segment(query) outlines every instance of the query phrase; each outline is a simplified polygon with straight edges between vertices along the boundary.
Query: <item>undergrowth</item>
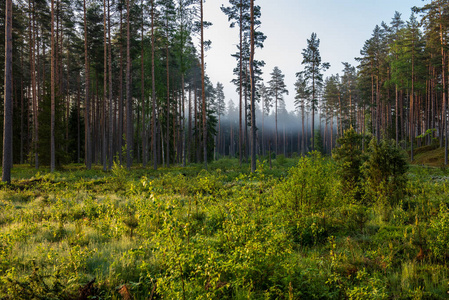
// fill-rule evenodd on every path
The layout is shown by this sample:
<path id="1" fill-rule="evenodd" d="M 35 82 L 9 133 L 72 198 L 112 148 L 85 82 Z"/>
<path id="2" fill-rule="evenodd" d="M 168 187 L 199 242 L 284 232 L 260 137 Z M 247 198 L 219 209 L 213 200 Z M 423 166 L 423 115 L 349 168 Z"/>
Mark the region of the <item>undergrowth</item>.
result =
<path id="1" fill-rule="evenodd" d="M 449 274 L 447 264 L 449 244 L 449 194 L 445 170 L 412 167 L 406 175 L 405 187 L 400 199 L 373 202 L 356 201 L 341 179 L 338 167 L 332 160 L 315 155 L 293 159 L 283 158 L 269 166 L 268 162 L 259 162 L 257 171 L 252 175 L 248 165 L 229 159 L 211 163 L 207 172 L 198 165 L 157 170 L 134 168 L 129 171 L 118 166 L 108 173 L 97 169 L 83 171 L 80 166 L 70 166 L 54 174 L 24 166 L 14 167 L 12 186 L 2 186 L 0 193 L 0 299 L 128 299 L 251 299 L 443 299 L 447 297 Z"/>

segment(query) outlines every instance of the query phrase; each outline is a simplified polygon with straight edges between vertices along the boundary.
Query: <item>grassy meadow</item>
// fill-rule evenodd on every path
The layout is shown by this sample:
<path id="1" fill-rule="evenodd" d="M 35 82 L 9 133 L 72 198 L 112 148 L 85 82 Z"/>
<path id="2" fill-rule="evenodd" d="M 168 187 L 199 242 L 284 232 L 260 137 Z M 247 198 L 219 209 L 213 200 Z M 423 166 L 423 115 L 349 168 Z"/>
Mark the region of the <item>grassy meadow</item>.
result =
<path id="1" fill-rule="evenodd" d="M 13 184 L 0 186 L 0 299 L 447 299 L 449 287 L 449 205 L 448 169 L 433 167 L 409 166 L 404 194 L 399 201 L 393 203 L 379 195 L 372 201 L 359 201 L 355 195 L 344 191 L 339 169 L 331 159 L 314 155 L 309 157 L 290 159 L 279 156 L 270 169 L 268 162 L 259 163 L 256 174 L 250 174 L 248 165 L 239 166 L 236 159 L 222 159 L 209 165 L 209 171 L 202 170 L 202 165 L 153 170 L 136 167 L 129 171 L 117 166 L 107 173 L 97 168 L 87 172 L 82 165 L 71 165 L 54 173 L 22 165 L 13 167 Z"/>

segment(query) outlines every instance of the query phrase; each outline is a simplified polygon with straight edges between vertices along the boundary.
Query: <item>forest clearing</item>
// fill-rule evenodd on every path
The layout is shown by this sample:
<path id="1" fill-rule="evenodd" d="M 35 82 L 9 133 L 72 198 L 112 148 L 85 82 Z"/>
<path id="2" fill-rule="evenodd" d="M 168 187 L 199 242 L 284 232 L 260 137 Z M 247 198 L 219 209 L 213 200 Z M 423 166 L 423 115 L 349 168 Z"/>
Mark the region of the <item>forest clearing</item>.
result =
<path id="1" fill-rule="evenodd" d="M 0 2 L 0 57 L 0 138 L 2 178 L 0 185 L 0 300 L 33 299 L 359 299 L 447 299 L 449 295 L 449 171 L 448 166 L 449 0 L 379 0 L 374 1 L 294 0 L 246 0 L 8 0 Z M 390 22 L 379 20 L 386 8 Z M 404 20 L 399 8 L 410 10 Z"/>
<path id="2" fill-rule="evenodd" d="M 3 185 L 1 192 L 0 233 L 0 298 L 5 299 L 81 299 L 136 299 L 388 299 L 396 298 L 419 299 L 446 299 L 448 290 L 449 268 L 447 264 L 449 244 L 449 193 L 448 188 L 449 170 L 411 165 L 406 174 L 406 185 L 400 201 L 391 201 L 391 197 L 379 194 L 376 200 L 356 200 L 356 194 L 344 191 L 341 170 L 335 161 L 317 154 L 301 158 L 285 158 L 281 155 L 272 161 L 272 169 L 267 161 L 261 162 L 255 173 L 251 173 L 249 163 L 239 167 L 238 159 L 224 159 L 211 163 L 207 172 L 199 164 L 180 167 L 162 168 L 156 171 L 135 167 L 129 171 L 117 165 L 108 173 L 97 167 L 87 171 L 80 165 L 71 165 L 52 173 L 23 165 L 14 168 L 12 185 Z"/>

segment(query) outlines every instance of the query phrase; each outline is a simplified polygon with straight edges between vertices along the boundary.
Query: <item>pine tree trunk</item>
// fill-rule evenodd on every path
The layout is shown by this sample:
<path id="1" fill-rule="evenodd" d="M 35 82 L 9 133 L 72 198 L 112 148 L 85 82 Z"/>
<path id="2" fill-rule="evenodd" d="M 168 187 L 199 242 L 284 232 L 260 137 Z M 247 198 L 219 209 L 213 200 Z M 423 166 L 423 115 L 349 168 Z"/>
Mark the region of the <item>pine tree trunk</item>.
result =
<path id="1" fill-rule="evenodd" d="M 35 18 L 35 4 L 33 0 L 32 16 L 30 15 L 30 21 L 32 17 L 32 29 L 30 23 L 30 63 L 31 81 L 32 99 L 33 115 L 34 129 L 33 142 L 35 154 L 35 168 L 38 169 L 39 167 L 38 144 L 39 141 L 38 136 L 38 109 L 37 96 L 38 90 L 37 92 L 36 87 L 35 50 L 36 23 Z M 29 1 L 30 14 L 31 14 L 31 0 Z M 34 32 L 31 34 L 31 30 Z"/>
<path id="2" fill-rule="evenodd" d="M 240 36 L 239 47 L 239 163 L 241 167 L 242 161 L 242 145 L 243 135 L 242 114 L 242 108 L 243 94 L 242 96 L 243 88 L 243 55 L 242 51 L 243 39 L 243 0 L 240 0 L 240 5 L 239 32 Z"/>
<path id="3" fill-rule="evenodd" d="M 275 152 L 276 156 L 278 153 L 278 113 L 277 115 L 278 107 L 278 97 L 277 92 L 276 90 L 275 99 Z"/>
<path id="4" fill-rule="evenodd" d="M 315 149 L 315 134 L 314 130 L 315 122 L 315 101 L 316 103 L 315 97 L 316 93 L 315 86 L 315 75 L 313 75 L 312 82 L 312 114 L 311 125 L 312 143 L 312 151 L 316 150 Z M 315 69 L 315 66 L 312 68 Z"/>
<path id="5" fill-rule="evenodd" d="M 156 126 L 156 95 L 155 91 L 156 87 L 155 86 L 155 48 L 154 17 L 154 0 L 151 0 L 151 40 L 152 62 L 152 100 L 152 140 L 153 162 L 153 166 L 154 170 L 157 170 L 157 144 L 156 131 L 157 133 Z"/>
<path id="6" fill-rule="evenodd" d="M 381 138 L 381 114 L 382 116 L 381 109 L 380 88 L 379 75 L 377 75 L 376 78 L 376 133 L 377 141 L 379 142 Z"/>
<path id="7" fill-rule="evenodd" d="M 168 44 L 166 44 L 166 77 L 167 93 L 166 98 L 167 96 L 166 103 L 167 106 L 166 111 L 167 116 L 166 121 L 166 129 L 167 133 L 166 146 L 166 166 L 169 167 L 170 163 L 170 120 L 170 89 L 169 74 L 170 76 L 169 69 L 169 51 Z M 168 31 L 166 37 L 168 41 Z M 167 22 L 167 27 L 168 25 L 168 20 Z M 174 128 L 175 124 L 173 124 Z"/>
<path id="8" fill-rule="evenodd" d="M 50 137 L 51 141 L 50 156 L 50 169 L 53 173 L 55 169 L 55 74 L 56 70 L 55 59 L 56 59 L 55 54 L 56 49 L 55 42 L 55 26 L 54 21 L 55 23 L 54 16 L 54 0 L 51 0 L 51 132 Z"/>
<path id="9" fill-rule="evenodd" d="M 106 105 L 108 101 L 107 88 L 108 83 L 107 78 L 108 73 L 107 48 L 107 30 L 108 32 L 106 21 L 107 13 L 107 9 L 106 0 L 103 0 L 103 16 L 104 38 L 103 48 L 104 58 L 104 64 L 103 68 L 104 68 L 103 92 L 103 96 L 102 131 L 102 149 L 103 171 L 106 171 L 108 166 L 107 163 L 107 144 L 108 140 L 106 128 Z"/>
<path id="10" fill-rule="evenodd" d="M 109 52 L 108 56 L 109 72 L 109 137 L 109 163 L 108 168 L 111 169 L 113 164 L 113 130 L 113 97 L 112 86 L 113 82 L 112 77 L 112 50 L 111 33 L 110 10 L 110 2 L 111 1 L 107 0 L 108 14 L 108 48 Z"/>
<path id="11" fill-rule="evenodd" d="M 251 86 L 251 119 L 251 172 L 254 173 L 256 169 L 256 125 L 255 102 L 255 95 L 256 89 L 255 85 L 254 62 L 255 43 L 254 20 L 254 0 L 251 0 L 251 44 L 250 63 L 249 61 L 250 66 Z"/>
<path id="12" fill-rule="evenodd" d="M 131 49 L 130 40 L 131 36 L 130 27 L 130 0 L 126 0 L 127 6 L 127 60 L 126 83 L 126 94 L 127 92 L 126 99 L 126 142 L 127 168 L 130 169 L 132 165 L 133 155 L 133 123 L 132 116 L 133 118 L 132 105 L 131 82 L 131 60 L 130 47 Z"/>
<path id="13" fill-rule="evenodd" d="M 91 169 L 92 161 L 92 151 L 90 137 L 90 123 L 89 119 L 90 115 L 89 86 L 89 80 L 90 74 L 89 68 L 87 40 L 87 19 L 86 0 L 83 1 L 84 15 L 84 44 L 85 66 L 85 154 L 86 158 L 85 163 L 86 163 L 86 167 L 89 171 Z"/>
<path id="14" fill-rule="evenodd" d="M 68 142 L 69 138 L 69 128 L 70 108 L 70 58 L 71 60 L 69 46 L 67 46 L 67 73 L 66 92 L 66 139 Z M 68 151 L 69 153 L 69 147 L 68 143 L 67 143 L 65 148 L 67 153 Z"/>
<path id="15" fill-rule="evenodd" d="M 246 77 L 245 75 L 244 95 L 244 144 L 243 143 L 244 150 L 244 160 L 246 164 L 248 161 L 248 148 L 249 150 L 248 143 L 248 98 L 247 81 L 248 68 L 245 64 Z"/>
<path id="16" fill-rule="evenodd" d="M 186 154 L 185 135 L 185 108 L 185 88 L 184 75 L 185 74 L 181 73 L 181 92 L 182 114 L 181 123 L 182 121 L 181 130 L 181 134 L 182 154 L 182 164 L 184 168 L 186 165 Z"/>
<path id="17" fill-rule="evenodd" d="M 201 72 L 202 94 L 202 103 L 203 135 L 203 148 L 204 164 L 206 170 L 207 168 L 207 135 L 206 112 L 206 108 L 205 85 L 205 77 L 204 54 L 204 31 L 203 8 L 203 0 L 200 0 L 200 7 L 201 29 Z"/>
<path id="18" fill-rule="evenodd" d="M 4 119 L 3 142 L 3 160 L 2 181 L 11 184 L 11 171 L 13 164 L 12 142 L 13 142 L 12 97 L 12 24 L 12 0 L 6 0 L 5 31 L 5 75 L 4 98 Z"/>
<path id="19" fill-rule="evenodd" d="M 120 6 L 120 47 L 119 51 L 120 61 L 119 86 L 119 98 L 118 111 L 119 109 L 118 116 L 118 153 L 120 165 L 123 165 L 123 157 L 122 153 L 123 143 L 124 116 L 123 109 L 123 13 L 122 6 Z"/>
<path id="20" fill-rule="evenodd" d="M 195 144 L 196 154 L 196 162 L 199 163 L 200 161 L 201 140 L 200 136 L 201 130 L 201 121 L 199 117 L 200 113 L 199 112 L 199 102 L 198 91 L 195 87 L 194 102 L 194 103 L 195 125 L 196 135 L 195 134 L 196 140 Z"/>
<path id="21" fill-rule="evenodd" d="M 24 160 L 23 154 L 24 146 L 23 139 L 24 141 L 24 94 L 25 92 L 23 84 L 24 84 L 23 75 L 24 74 L 21 74 L 21 78 L 20 97 L 20 164 L 23 164 Z M 21 68 L 23 71 L 24 67 L 24 60 L 23 45 L 21 48 Z"/>
<path id="22" fill-rule="evenodd" d="M 142 13 L 141 36 L 141 44 L 142 42 L 141 49 L 141 91 L 142 113 L 142 134 L 141 132 L 142 138 L 142 166 L 145 167 L 147 166 L 147 143 L 146 120 L 146 113 L 145 108 L 146 110 L 144 83 L 145 78 L 144 75 L 144 15 L 144 11 L 142 8 Z M 141 2 L 141 6 L 143 7 L 143 0 Z"/>
<path id="23" fill-rule="evenodd" d="M 80 119 L 80 87 L 81 85 L 80 81 L 80 77 L 78 74 L 77 81 L 77 86 L 78 84 L 77 93 L 77 163 L 80 163 L 81 147 L 81 140 L 80 136 L 81 132 Z"/>
<path id="24" fill-rule="evenodd" d="M 330 120 L 330 147 L 329 147 L 331 155 L 332 155 L 333 143 L 333 116 L 331 113 Z"/>
<path id="25" fill-rule="evenodd" d="M 441 7 L 439 7 L 440 22 L 439 26 L 440 32 L 441 52 L 442 62 L 442 82 L 443 96 L 442 94 L 443 99 L 442 104 L 442 126 L 439 128 L 442 128 L 441 137 L 440 141 L 445 140 L 445 165 L 447 165 L 448 159 L 448 142 L 447 131 L 448 133 L 447 126 L 447 114 L 446 79 L 446 57 L 445 59 L 446 54 L 444 50 L 445 43 L 444 38 L 443 27 L 442 22 L 443 24 L 443 13 Z"/>
<path id="26" fill-rule="evenodd" d="M 305 114 L 305 110 L 304 103 L 301 107 L 301 112 L 302 126 L 301 131 L 302 129 L 301 146 L 301 151 L 303 156 L 304 156 L 306 151 L 305 146 L 305 126 L 304 122 Z"/>

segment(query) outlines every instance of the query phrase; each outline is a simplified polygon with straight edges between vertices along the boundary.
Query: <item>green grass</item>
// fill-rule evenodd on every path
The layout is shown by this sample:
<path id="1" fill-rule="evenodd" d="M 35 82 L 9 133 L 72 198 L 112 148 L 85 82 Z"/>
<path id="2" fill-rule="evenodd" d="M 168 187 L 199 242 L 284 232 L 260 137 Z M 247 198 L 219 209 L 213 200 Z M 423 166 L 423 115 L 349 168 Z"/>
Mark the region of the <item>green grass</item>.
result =
<path id="1" fill-rule="evenodd" d="M 394 207 L 385 202 L 357 203 L 349 196 L 342 193 L 337 169 L 331 160 L 318 158 L 292 159 L 273 160 L 271 170 L 268 163 L 260 164 L 256 173 L 251 175 L 249 163 L 240 166 L 237 159 L 223 159 L 210 164 L 207 172 L 199 164 L 153 170 L 134 166 L 130 171 L 116 166 L 112 171 L 104 172 L 98 167 L 86 172 L 81 165 L 71 165 L 52 174 L 44 169 L 38 171 L 28 165 L 14 166 L 12 186 L 1 186 L 0 194 L 0 299 L 74 299 L 81 296 L 79 291 L 95 278 L 88 295 L 97 299 L 124 299 L 120 292 L 126 290 L 136 299 L 149 299 L 153 291 L 153 299 L 292 299 L 446 299 L 449 277 L 447 261 L 449 245 L 449 201 L 448 178 L 445 169 L 411 166 L 409 170 L 406 196 Z"/>

